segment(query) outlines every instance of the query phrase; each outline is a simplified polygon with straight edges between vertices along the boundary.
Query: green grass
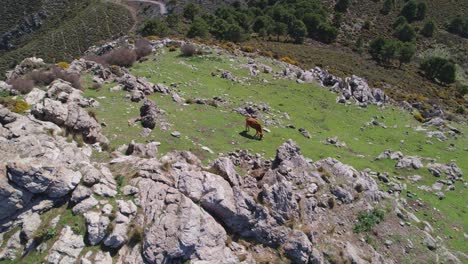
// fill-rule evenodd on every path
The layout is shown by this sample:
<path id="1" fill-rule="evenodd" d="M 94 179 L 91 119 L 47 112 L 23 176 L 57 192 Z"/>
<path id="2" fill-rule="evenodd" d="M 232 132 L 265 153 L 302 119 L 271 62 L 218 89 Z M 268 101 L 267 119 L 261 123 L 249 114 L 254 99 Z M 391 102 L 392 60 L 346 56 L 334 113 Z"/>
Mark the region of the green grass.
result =
<path id="1" fill-rule="evenodd" d="M 139 108 L 142 103 L 131 103 L 125 96 L 125 92 L 109 92 L 108 88 L 117 84 L 106 84 L 99 92 L 86 90 L 86 96 L 95 97 L 105 96 L 105 99 L 98 99 L 102 105 L 95 110 L 99 121 L 108 124 L 103 129 L 105 134 L 111 141 L 111 148 L 115 148 L 132 140 L 143 143 L 149 140 L 156 140 L 162 143 L 159 149 L 161 155 L 173 150 L 191 150 L 206 163 L 215 158 L 218 153 L 225 153 L 238 149 L 249 149 L 253 152 L 262 153 L 268 158 L 274 157 L 277 147 L 290 138 L 298 143 L 304 156 L 317 160 L 328 157 L 333 157 L 360 170 L 367 168 L 381 172 L 387 172 L 392 176 L 410 176 L 416 174 L 424 176 L 421 184 L 431 185 L 437 179 L 430 175 L 425 168 L 416 171 L 395 169 L 395 161 L 387 160 L 374 161 L 375 157 L 386 149 L 401 151 L 406 155 L 415 155 L 434 158 L 439 162 L 448 163 L 453 159 L 464 172 L 468 173 L 468 164 L 464 150 L 468 145 L 467 137 L 462 134 L 457 140 L 453 139 L 443 142 L 432 139 L 434 145 L 426 144 L 427 139 L 424 132 L 413 130 L 420 124 L 408 113 L 392 106 L 360 108 L 353 105 L 347 106 L 334 103 L 336 95 L 313 84 L 299 84 L 286 80 L 273 80 L 269 74 L 251 77 L 242 84 L 211 76 L 211 72 L 221 69 L 228 70 L 240 78 L 248 77 L 247 70 L 239 67 L 240 64 L 247 62 L 247 58 L 236 58 L 234 63 L 228 55 L 219 56 L 211 55 L 203 57 L 186 58 L 180 57 L 178 52 L 167 52 L 151 57 L 148 61 L 134 66 L 131 70 L 132 74 L 148 78 L 150 82 L 169 85 L 174 82 L 179 83 L 178 92 L 183 98 L 211 98 L 218 95 L 229 102 L 217 108 L 211 106 L 192 104 L 186 106 L 174 103 L 169 96 L 157 94 L 149 96 L 160 108 L 166 111 L 165 119 L 172 124 L 171 130 L 163 131 L 156 127 L 147 139 L 138 135 L 142 130 L 141 125 L 128 126 L 127 119 L 139 116 Z M 462 251 L 464 241 L 463 232 L 450 232 L 450 226 L 457 226 L 461 230 L 465 230 L 468 226 L 465 207 L 464 188 L 461 182 L 456 182 L 456 191 L 446 192 L 446 199 L 440 201 L 434 194 L 427 194 L 418 190 L 415 185 L 408 184 L 408 188 L 432 207 L 436 207 L 446 218 L 433 224 L 441 224 L 443 233 L 454 237 L 447 241 L 450 247 Z M 276 111 L 289 113 L 291 121 L 282 120 L 284 124 L 294 124 L 296 129 L 280 127 L 269 127 L 272 133 L 265 133 L 265 140 L 259 141 L 240 135 L 244 128 L 244 117 L 232 110 L 242 105 L 245 101 L 266 102 L 277 116 Z M 344 149 L 324 144 L 325 138 L 335 136 L 348 145 Z M 378 117 L 379 122 L 384 123 L 388 128 L 370 126 L 364 127 L 365 123 L 370 121 L 372 117 Z M 307 129 L 313 138 L 307 139 L 296 130 L 301 127 Z M 279 69 L 273 61 L 261 58 L 262 62 Z M 181 138 L 173 138 L 170 133 L 176 130 L 181 132 Z M 213 150 L 216 154 L 210 154 L 200 148 L 206 146 Z M 468 131 L 466 126 L 457 125 L 466 135 Z M 90 76 L 86 76 L 86 83 L 90 88 Z M 262 78 L 269 79 L 268 83 L 262 82 Z M 99 158 L 105 158 L 106 154 L 101 153 Z M 455 148 L 449 148 L 450 144 L 454 144 Z"/>

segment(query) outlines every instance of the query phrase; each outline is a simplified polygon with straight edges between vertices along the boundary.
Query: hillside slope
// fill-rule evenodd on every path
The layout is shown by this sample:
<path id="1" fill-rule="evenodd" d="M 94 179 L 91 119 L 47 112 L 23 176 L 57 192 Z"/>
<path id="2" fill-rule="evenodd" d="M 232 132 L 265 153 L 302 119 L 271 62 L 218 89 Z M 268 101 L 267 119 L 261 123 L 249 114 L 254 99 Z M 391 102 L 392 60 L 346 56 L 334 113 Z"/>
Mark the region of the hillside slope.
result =
<path id="1" fill-rule="evenodd" d="M 133 25 L 134 21 L 130 13 L 125 7 L 108 2 L 88 0 L 90 1 L 45 1 L 40 5 L 34 9 L 25 12 L 30 12 L 37 11 L 45 14 L 39 25 L 32 29 L 27 28 L 25 32 L 16 32 L 14 28 L 3 28 L 4 32 L 11 30 L 15 33 L 12 38 L 8 38 L 12 45 L 12 49 L 4 50 L 0 50 L 0 72 L 3 72 L 13 67 L 26 57 L 37 56 L 42 58 L 49 62 L 70 61 L 74 58 L 80 55 L 92 45 L 107 40 L 126 34 Z M 15 8 L 16 5 L 12 3 L 7 3 L 9 8 Z M 10 19 L 7 15 L 5 18 Z"/>
<path id="2" fill-rule="evenodd" d="M 69 70 L 83 73 L 85 89 L 82 93 L 60 80 L 24 96 L 33 105 L 29 115 L 17 115 L 0 106 L 0 150 L 1 176 L 0 189 L 7 194 L 1 203 L 0 225 L 3 235 L 0 256 L 4 263 L 35 263 L 38 259 L 53 263 L 60 261 L 98 261 L 140 263 L 203 261 L 210 263 L 308 263 L 316 261 L 320 263 L 432 263 L 445 262 L 462 263 L 466 261 L 465 231 L 468 226 L 465 208 L 465 183 L 463 173 L 467 171 L 468 130 L 466 126 L 435 118 L 424 124 L 417 122 L 407 110 L 374 101 L 364 104 L 357 93 L 347 99 L 317 84 L 318 79 L 303 78 L 309 73 L 284 62 L 237 50 L 232 53 L 215 46 L 197 46 L 202 51 L 192 56 L 183 56 L 177 48 L 181 41 L 166 40 L 152 41 L 153 53 L 127 70 L 114 65 L 107 68 L 90 61 L 74 60 Z M 264 127 L 264 139 L 260 140 L 244 127 L 245 113 L 256 117 Z"/>

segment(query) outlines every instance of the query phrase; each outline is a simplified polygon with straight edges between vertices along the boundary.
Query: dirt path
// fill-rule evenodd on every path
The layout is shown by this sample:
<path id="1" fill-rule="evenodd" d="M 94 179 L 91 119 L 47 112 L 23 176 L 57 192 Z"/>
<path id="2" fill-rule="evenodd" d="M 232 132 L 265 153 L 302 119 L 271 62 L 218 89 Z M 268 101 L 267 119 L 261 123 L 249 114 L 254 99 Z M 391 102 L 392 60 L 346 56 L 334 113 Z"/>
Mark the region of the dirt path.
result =
<path id="1" fill-rule="evenodd" d="M 160 14 L 162 15 L 166 15 L 167 13 L 167 9 L 166 4 L 160 1 L 152 0 L 128 0 L 128 2 L 140 2 L 154 4 L 158 5 L 160 9 Z"/>

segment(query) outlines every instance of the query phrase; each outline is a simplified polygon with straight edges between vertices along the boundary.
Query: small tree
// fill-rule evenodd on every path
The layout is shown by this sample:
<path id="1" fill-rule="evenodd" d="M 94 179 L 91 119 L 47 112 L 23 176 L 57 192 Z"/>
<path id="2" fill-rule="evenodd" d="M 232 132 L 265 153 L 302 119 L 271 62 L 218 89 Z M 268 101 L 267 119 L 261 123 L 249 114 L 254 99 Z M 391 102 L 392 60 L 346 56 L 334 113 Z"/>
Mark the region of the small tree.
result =
<path id="1" fill-rule="evenodd" d="M 427 21 L 424 25 L 420 32 L 423 36 L 428 37 L 432 37 L 434 34 L 436 27 L 434 22 L 432 21 Z"/>
<path id="2" fill-rule="evenodd" d="M 330 43 L 334 42 L 338 34 L 338 29 L 326 23 L 321 23 L 319 26 L 318 30 L 318 34 L 317 36 L 319 40 L 325 43 Z"/>
<path id="3" fill-rule="evenodd" d="M 349 0 L 338 0 L 338 1 L 335 6 L 335 8 L 334 6 L 335 11 L 340 12 L 346 12 L 349 6 Z"/>
<path id="4" fill-rule="evenodd" d="M 277 41 L 279 41 L 279 37 L 285 35 L 287 32 L 288 28 L 286 24 L 281 22 L 276 22 L 272 28 L 273 34 L 277 36 Z"/>
<path id="5" fill-rule="evenodd" d="M 424 19 L 426 15 L 427 10 L 427 6 L 425 2 L 421 2 L 417 5 L 417 9 L 415 19 L 418 20 L 424 20 Z"/>
<path id="6" fill-rule="evenodd" d="M 398 59 L 400 63 L 400 68 L 403 63 L 409 63 L 413 57 L 416 51 L 416 48 L 414 44 L 412 43 L 402 43 L 400 48 L 399 50 Z"/>
<path id="7" fill-rule="evenodd" d="M 381 56 L 382 50 L 386 42 L 382 37 L 378 37 L 371 42 L 369 46 L 369 50 L 368 50 L 370 54 L 374 60 L 381 61 Z"/>
<path id="8" fill-rule="evenodd" d="M 155 36 L 153 35 L 161 36 L 163 37 L 168 35 L 169 31 L 166 22 L 159 19 L 153 19 L 146 22 L 145 22 L 141 30 L 141 34 L 144 36 Z"/>
<path id="9" fill-rule="evenodd" d="M 225 39 L 234 42 L 240 42 L 244 40 L 245 39 L 245 35 L 243 30 L 239 25 L 235 24 L 230 24 L 232 25 L 229 25 L 225 34 Z"/>
<path id="10" fill-rule="evenodd" d="M 187 34 L 188 37 L 191 38 L 199 37 L 201 38 L 205 38 L 207 37 L 209 33 L 208 29 L 209 27 L 208 25 L 203 18 L 199 17 L 196 17 L 193 22 Z"/>
<path id="11" fill-rule="evenodd" d="M 380 9 L 381 14 L 385 15 L 389 14 L 393 7 L 393 0 L 385 0 L 383 4 L 381 11 Z"/>
<path id="12" fill-rule="evenodd" d="M 187 20 L 194 21 L 195 17 L 201 13 L 201 9 L 200 6 L 191 2 L 184 7 L 183 13 L 183 17 L 187 19 Z"/>
<path id="13" fill-rule="evenodd" d="M 397 41 L 391 40 L 386 40 L 382 48 L 380 56 L 382 61 L 386 63 L 388 63 L 392 60 L 396 58 L 399 52 L 399 46 Z"/>
<path id="14" fill-rule="evenodd" d="M 421 68 L 429 79 L 436 80 L 446 84 L 453 83 L 455 80 L 456 69 L 454 63 L 446 59 L 437 57 L 431 57 L 423 62 L 420 66 Z"/>
<path id="15" fill-rule="evenodd" d="M 403 24 L 397 28 L 394 34 L 398 39 L 404 42 L 410 42 L 414 40 L 416 36 L 416 34 L 413 28 L 408 24 Z"/>
<path id="16" fill-rule="evenodd" d="M 456 34 L 465 38 L 468 38 L 468 16 L 463 19 L 461 17 L 457 17 L 453 19 L 452 19 L 448 26 L 447 30 L 451 33 Z"/>
<path id="17" fill-rule="evenodd" d="M 406 24 L 408 23 L 407 19 L 403 16 L 399 16 L 392 25 L 392 28 L 395 29 L 401 26 L 402 25 Z"/>
<path id="18" fill-rule="evenodd" d="M 409 0 L 402 9 L 400 14 L 403 16 L 410 22 L 414 21 L 416 17 L 418 9 L 418 6 L 414 0 Z"/>
<path id="19" fill-rule="evenodd" d="M 307 35 L 307 29 L 303 22 L 300 20 L 295 20 L 289 28 L 289 35 L 293 38 L 295 43 L 303 43 L 305 38 Z"/>
<path id="20" fill-rule="evenodd" d="M 316 37 L 319 25 L 322 23 L 323 19 L 320 15 L 313 13 L 306 13 L 303 18 L 302 20 L 304 23 L 307 29 L 308 33 L 310 37 Z"/>
<path id="21" fill-rule="evenodd" d="M 364 42 L 362 36 L 360 36 L 357 40 L 355 44 L 355 50 L 357 53 L 362 54 L 364 46 Z"/>
<path id="22" fill-rule="evenodd" d="M 176 13 L 171 13 L 166 17 L 166 21 L 168 26 L 173 29 L 177 29 L 179 26 L 180 22 L 180 18 L 178 14 Z"/>

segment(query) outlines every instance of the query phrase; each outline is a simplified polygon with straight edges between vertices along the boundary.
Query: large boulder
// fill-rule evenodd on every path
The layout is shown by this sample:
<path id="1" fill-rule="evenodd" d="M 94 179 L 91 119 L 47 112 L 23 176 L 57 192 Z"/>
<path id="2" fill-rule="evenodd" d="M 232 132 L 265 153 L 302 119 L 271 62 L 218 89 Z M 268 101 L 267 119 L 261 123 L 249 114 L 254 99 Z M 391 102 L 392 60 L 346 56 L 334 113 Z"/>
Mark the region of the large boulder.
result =
<path id="1" fill-rule="evenodd" d="M 73 171 L 62 166 L 50 164 L 52 162 L 47 160 L 45 161 L 35 161 L 13 162 L 7 164 L 7 170 L 8 178 L 19 186 L 26 189 L 33 194 L 39 194 L 43 193 L 52 198 L 62 197 L 72 191 L 77 186 L 81 179 L 81 173 L 77 171 Z"/>

